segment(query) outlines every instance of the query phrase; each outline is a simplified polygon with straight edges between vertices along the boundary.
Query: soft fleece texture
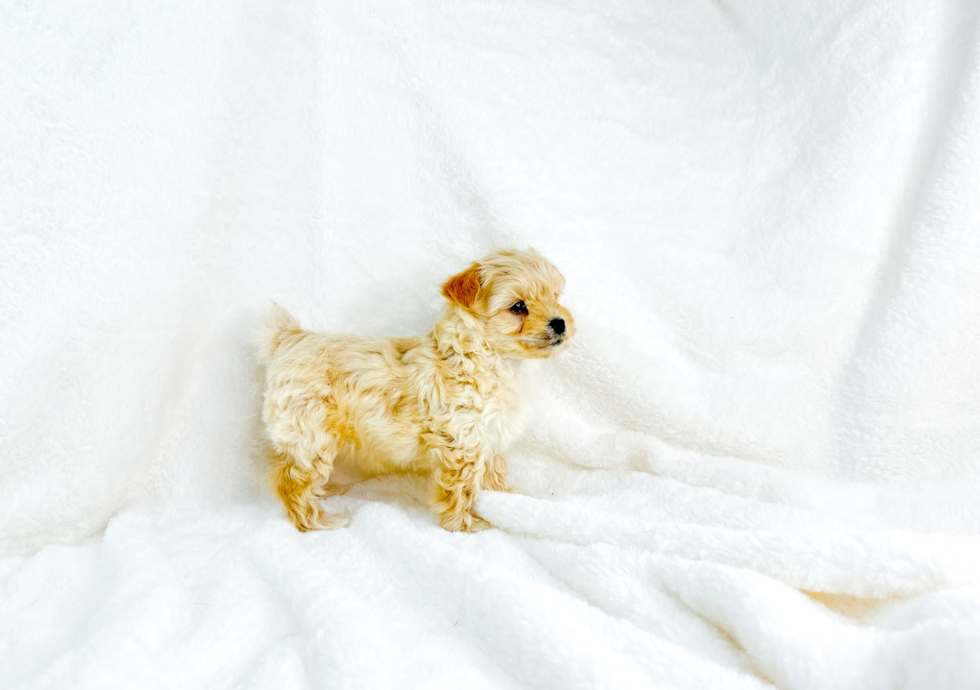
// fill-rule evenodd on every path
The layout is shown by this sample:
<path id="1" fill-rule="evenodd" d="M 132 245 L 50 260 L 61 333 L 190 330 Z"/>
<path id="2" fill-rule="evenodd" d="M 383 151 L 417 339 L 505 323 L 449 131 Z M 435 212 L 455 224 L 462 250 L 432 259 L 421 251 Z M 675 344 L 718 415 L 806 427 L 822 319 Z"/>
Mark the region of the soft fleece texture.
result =
<path id="1" fill-rule="evenodd" d="M 980 688 L 980 207 L 980 5 L 972 0 L 613 2 L 229 2 L 0 3 L 0 233 L 0 684 L 5 688 L 784 688 Z M 472 535 L 446 533 L 421 503 L 426 487 L 412 476 L 372 480 L 327 505 L 354 515 L 349 529 L 300 535 L 262 486 L 258 447 L 260 379 L 252 335 L 274 299 L 318 330 L 394 335 L 424 333 L 439 314 L 439 282 L 494 247 L 531 245 L 562 269 L 580 334 L 564 357 L 545 363 L 534 425 L 511 457 L 516 494 L 485 494 L 479 509 L 498 529 Z"/>

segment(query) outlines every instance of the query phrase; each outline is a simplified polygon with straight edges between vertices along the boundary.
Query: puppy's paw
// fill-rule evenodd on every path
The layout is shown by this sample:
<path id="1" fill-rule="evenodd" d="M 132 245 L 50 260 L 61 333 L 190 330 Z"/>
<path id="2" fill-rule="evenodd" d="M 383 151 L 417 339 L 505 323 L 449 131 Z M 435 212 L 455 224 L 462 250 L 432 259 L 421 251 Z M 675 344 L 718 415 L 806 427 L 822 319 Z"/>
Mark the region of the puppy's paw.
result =
<path id="1" fill-rule="evenodd" d="M 473 514 L 472 518 L 471 529 L 466 531 L 475 532 L 493 528 L 493 525 L 481 518 Z"/>
<path id="2" fill-rule="evenodd" d="M 290 517 L 298 529 L 303 532 L 322 530 L 330 530 L 348 526 L 350 521 L 349 516 L 341 514 L 329 514 L 317 503 L 309 506 L 301 512 L 295 511 L 290 511 Z"/>
<path id="3" fill-rule="evenodd" d="M 491 524 L 479 517 L 467 511 L 452 512 L 443 513 L 440 519 L 441 526 L 448 531 L 476 532 L 486 529 L 492 528 Z"/>
<path id="4" fill-rule="evenodd" d="M 345 494 L 351 487 L 352 485 L 331 483 L 328 483 L 314 490 L 314 496 L 319 499 L 323 499 L 334 496 Z"/>

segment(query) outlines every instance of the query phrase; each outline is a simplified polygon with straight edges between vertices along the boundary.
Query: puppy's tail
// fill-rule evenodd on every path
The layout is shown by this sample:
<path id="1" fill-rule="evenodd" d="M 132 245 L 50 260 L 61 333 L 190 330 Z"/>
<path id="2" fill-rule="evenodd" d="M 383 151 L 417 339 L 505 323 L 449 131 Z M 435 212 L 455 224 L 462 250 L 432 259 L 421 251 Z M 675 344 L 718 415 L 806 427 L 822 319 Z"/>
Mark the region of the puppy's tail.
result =
<path id="1" fill-rule="evenodd" d="M 260 353 L 265 362 L 270 359 L 285 339 L 292 335 L 303 332 L 298 321 L 280 305 L 274 303 L 260 337 Z"/>

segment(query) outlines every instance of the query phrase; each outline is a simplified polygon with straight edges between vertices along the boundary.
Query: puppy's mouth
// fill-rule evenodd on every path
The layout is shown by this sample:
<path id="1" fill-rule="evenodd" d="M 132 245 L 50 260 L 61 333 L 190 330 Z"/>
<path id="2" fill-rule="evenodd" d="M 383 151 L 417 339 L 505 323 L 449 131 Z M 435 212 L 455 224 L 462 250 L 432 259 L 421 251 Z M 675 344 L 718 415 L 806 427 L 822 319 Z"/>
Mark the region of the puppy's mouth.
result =
<path id="1" fill-rule="evenodd" d="M 522 344 L 527 348 L 533 350 L 547 350 L 559 347 L 563 344 L 566 338 L 562 336 L 553 335 L 536 338 L 532 340 L 521 340 Z"/>

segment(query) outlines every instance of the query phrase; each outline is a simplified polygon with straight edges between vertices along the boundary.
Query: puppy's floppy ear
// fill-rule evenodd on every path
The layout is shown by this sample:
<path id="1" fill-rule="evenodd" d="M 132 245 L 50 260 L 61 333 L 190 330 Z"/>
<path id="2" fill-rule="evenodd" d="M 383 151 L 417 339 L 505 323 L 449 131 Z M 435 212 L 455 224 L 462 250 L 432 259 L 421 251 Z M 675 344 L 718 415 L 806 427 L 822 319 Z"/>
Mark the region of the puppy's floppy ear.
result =
<path id="1" fill-rule="evenodd" d="M 480 287 L 479 264 L 473 263 L 467 270 L 450 278 L 442 287 L 442 294 L 450 300 L 468 309 L 473 305 Z"/>

